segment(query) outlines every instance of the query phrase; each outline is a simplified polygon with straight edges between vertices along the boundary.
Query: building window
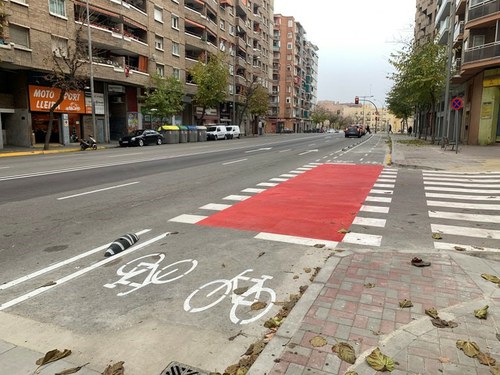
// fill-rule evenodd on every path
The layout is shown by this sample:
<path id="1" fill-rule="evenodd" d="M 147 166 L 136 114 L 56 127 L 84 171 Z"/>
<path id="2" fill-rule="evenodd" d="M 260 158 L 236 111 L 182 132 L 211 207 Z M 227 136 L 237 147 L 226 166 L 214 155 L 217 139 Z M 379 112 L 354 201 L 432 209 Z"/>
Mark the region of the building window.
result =
<path id="1" fill-rule="evenodd" d="M 288 20 L 288 27 L 291 27 L 289 28 L 293 27 L 293 20 L 289 19 L 291 20 Z"/>
<path id="2" fill-rule="evenodd" d="M 173 29 L 179 30 L 179 17 L 176 15 L 172 14 L 171 25 Z"/>
<path id="3" fill-rule="evenodd" d="M 159 50 L 164 50 L 164 40 L 162 36 L 155 35 L 155 48 Z"/>
<path id="4" fill-rule="evenodd" d="M 228 85 L 228 90 L 229 94 L 233 94 L 234 93 L 234 89 L 233 85 Z"/>
<path id="5" fill-rule="evenodd" d="M 221 30 L 225 30 L 225 22 L 224 20 L 220 20 L 220 28 Z"/>
<path id="6" fill-rule="evenodd" d="M 292 43 L 287 43 L 287 49 L 290 49 L 288 50 L 292 49 Z"/>
<path id="7" fill-rule="evenodd" d="M 68 55 L 68 43 L 67 39 L 62 38 L 54 36 L 52 36 L 52 42 L 51 40 L 52 48 L 52 52 L 54 56 L 59 57 L 67 57 Z"/>
<path id="8" fill-rule="evenodd" d="M 177 0 L 173 0 L 171 1 L 177 4 L 179 4 L 179 1 Z"/>
<path id="9" fill-rule="evenodd" d="M 24 27 L 18 26 L 13 24 L 9 24 L 9 30 L 11 43 L 12 41 L 16 45 L 25 47 L 30 48 L 29 31 L 29 29 Z"/>
<path id="10" fill-rule="evenodd" d="M 180 51 L 179 53 L 180 48 L 179 47 L 179 43 L 175 42 L 172 42 L 172 54 L 176 56 L 180 56 Z"/>
<path id="11" fill-rule="evenodd" d="M 164 69 L 164 65 L 158 64 L 156 64 L 156 73 L 160 76 L 164 77 L 165 73 Z"/>
<path id="12" fill-rule="evenodd" d="M 61 17 L 66 17 L 65 0 L 49 0 L 49 12 L 54 15 L 63 16 Z"/>
<path id="13" fill-rule="evenodd" d="M 229 34 L 233 36 L 235 33 L 235 26 L 230 24 L 229 27 Z"/>
<path id="14" fill-rule="evenodd" d="M 233 65 L 229 65 L 229 74 L 232 76 L 234 73 L 234 67 Z"/>
<path id="15" fill-rule="evenodd" d="M 163 12 L 162 8 L 156 7 L 155 5 L 154 10 L 154 17 L 155 21 L 162 22 L 163 22 Z"/>
<path id="16" fill-rule="evenodd" d="M 173 71 L 172 76 L 178 80 L 180 80 L 180 69 L 178 68 L 173 68 Z"/>
<path id="17" fill-rule="evenodd" d="M 287 34 L 287 38 L 290 39 L 292 39 L 293 34 L 291 33 L 293 32 L 288 32 Z"/>
<path id="18" fill-rule="evenodd" d="M 290 97 L 286 97 L 286 103 L 289 104 L 291 103 L 291 98 Z"/>

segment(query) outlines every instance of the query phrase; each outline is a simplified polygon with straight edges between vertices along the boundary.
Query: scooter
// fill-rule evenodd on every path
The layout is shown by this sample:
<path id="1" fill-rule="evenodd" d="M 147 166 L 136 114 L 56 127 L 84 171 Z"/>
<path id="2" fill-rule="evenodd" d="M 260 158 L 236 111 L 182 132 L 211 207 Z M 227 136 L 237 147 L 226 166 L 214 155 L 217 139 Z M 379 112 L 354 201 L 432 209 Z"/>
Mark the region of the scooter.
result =
<path id="1" fill-rule="evenodd" d="M 84 139 L 80 139 L 80 146 L 82 151 L 86 150 L 88 148 L 95 150 L 97 149 L 97 144 L 95 139 L 90 135 L 88 140 Z"/>

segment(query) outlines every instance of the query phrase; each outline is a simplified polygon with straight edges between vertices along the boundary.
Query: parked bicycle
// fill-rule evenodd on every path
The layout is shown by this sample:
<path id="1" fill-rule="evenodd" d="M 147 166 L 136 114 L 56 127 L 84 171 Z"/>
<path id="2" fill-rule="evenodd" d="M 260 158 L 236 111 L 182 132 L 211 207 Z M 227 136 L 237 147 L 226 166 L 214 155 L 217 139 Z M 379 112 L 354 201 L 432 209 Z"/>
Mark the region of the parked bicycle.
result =
<path id="1" fill-rule="evenodd" d="M 117 275 L 122 277 L 120 279 L 112 283 L 105 284 L 104 287 L 109 288 L 114 288 L 118 285 L 123 285 L 131 287 L 127 291 L 118 293 L 117 296 L 124 296 L 142 288 L 150 284 L 162 284 L 172 282 L 185 276 L 195 269 L 198 263 L 196 260 L 188 259 L 182 260 L 165 266 L 159 269 L 160 264 L 165 258 L 165 254 L 159 253 L 149 254 L 135 259 L 125 264 L 117 270 Z M 147 259 L 156 260 L 153 262 L 148 262 Z"/>
<path id="2" fill-rule="evenodd" d="M 264 286 L 265 280 L 271 280 L 273 276 L 262 275 L 261 278 L 251 278 L 244 275 L 253 271 L 253 269 L 248 269 L 231 279 L 221 279 L 212 281 L 203 285 L 190 294 L 186 299 L 184 303 L 184 310 L 192 313 L 201 312 L 213 307 L 222 301 L 231 294 L 231 300 L 232 306 L 230 312 L 230 318 L 233 323 L 238 324 L 247 324 L 257 320 L 266 314 L 272 307 L 276 299 L 276 295 L 273 289 Z M 249 281 L 255 284 L 238 296 L 234 292 L 242 281 Z M 257 301 L 266 303 L 266 306 L 260 310 L 252 310 L 251 307 Z M 239 316 L 244 315 L 246 319 L 239 318 Z"/>

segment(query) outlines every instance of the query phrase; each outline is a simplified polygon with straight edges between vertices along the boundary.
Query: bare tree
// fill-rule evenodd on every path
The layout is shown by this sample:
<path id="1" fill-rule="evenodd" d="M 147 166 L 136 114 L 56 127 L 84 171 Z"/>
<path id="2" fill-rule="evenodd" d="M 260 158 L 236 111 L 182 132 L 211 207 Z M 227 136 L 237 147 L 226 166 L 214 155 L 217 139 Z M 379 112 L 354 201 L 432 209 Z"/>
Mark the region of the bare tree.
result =
<path id="1" fill-rule="evenodd" d="M 51 71 L 45 75 L 45 79 L 52 84 L 53 87 L 60 89 L 60 95 L 49 110 L 49 122 L 45 139 L 44 150 L 49 150 L 49 144 L 53 126 L 54 114 L 59 105 L 62 103 L 68 91 L 77 90 L 83 90 L 88 79 L 87 75 L 83 75 L 81 71 L 83 66 L 87 65 L 88 55 L 87 44 L 82 40 L 83 22 L 76 31 L 74 45 L 68 45 L 67 49 L 58 48 L 52 52 L 52 55 L 48 62 L 51 66 Z"/>

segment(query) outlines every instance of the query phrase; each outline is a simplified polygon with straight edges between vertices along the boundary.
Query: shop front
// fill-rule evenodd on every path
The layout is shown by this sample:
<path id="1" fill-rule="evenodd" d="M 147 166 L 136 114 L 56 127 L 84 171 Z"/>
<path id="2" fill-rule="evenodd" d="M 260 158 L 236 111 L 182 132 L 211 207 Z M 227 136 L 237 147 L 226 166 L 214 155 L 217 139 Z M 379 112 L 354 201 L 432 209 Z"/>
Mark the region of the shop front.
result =
<path id="1" fill-rule="evenodd" d="M 82 119 L 82 115 L 86 113 L 85 96 L 84 92 L 71 90 L 66 93 L 62 102 L 54 111 L 53 124 L 49 142 L 66 144 L 76 141 L 83 136 L 81 127 Z M 55 103 L 59 97 L 60 93 L 60 89 L 52 87 L 29 85 L 29 96 L 32 125 L 32 132 L 35 143 L 44 143 L 46 135 L 48 131 L 49 123 L 50 109 Z"/>

